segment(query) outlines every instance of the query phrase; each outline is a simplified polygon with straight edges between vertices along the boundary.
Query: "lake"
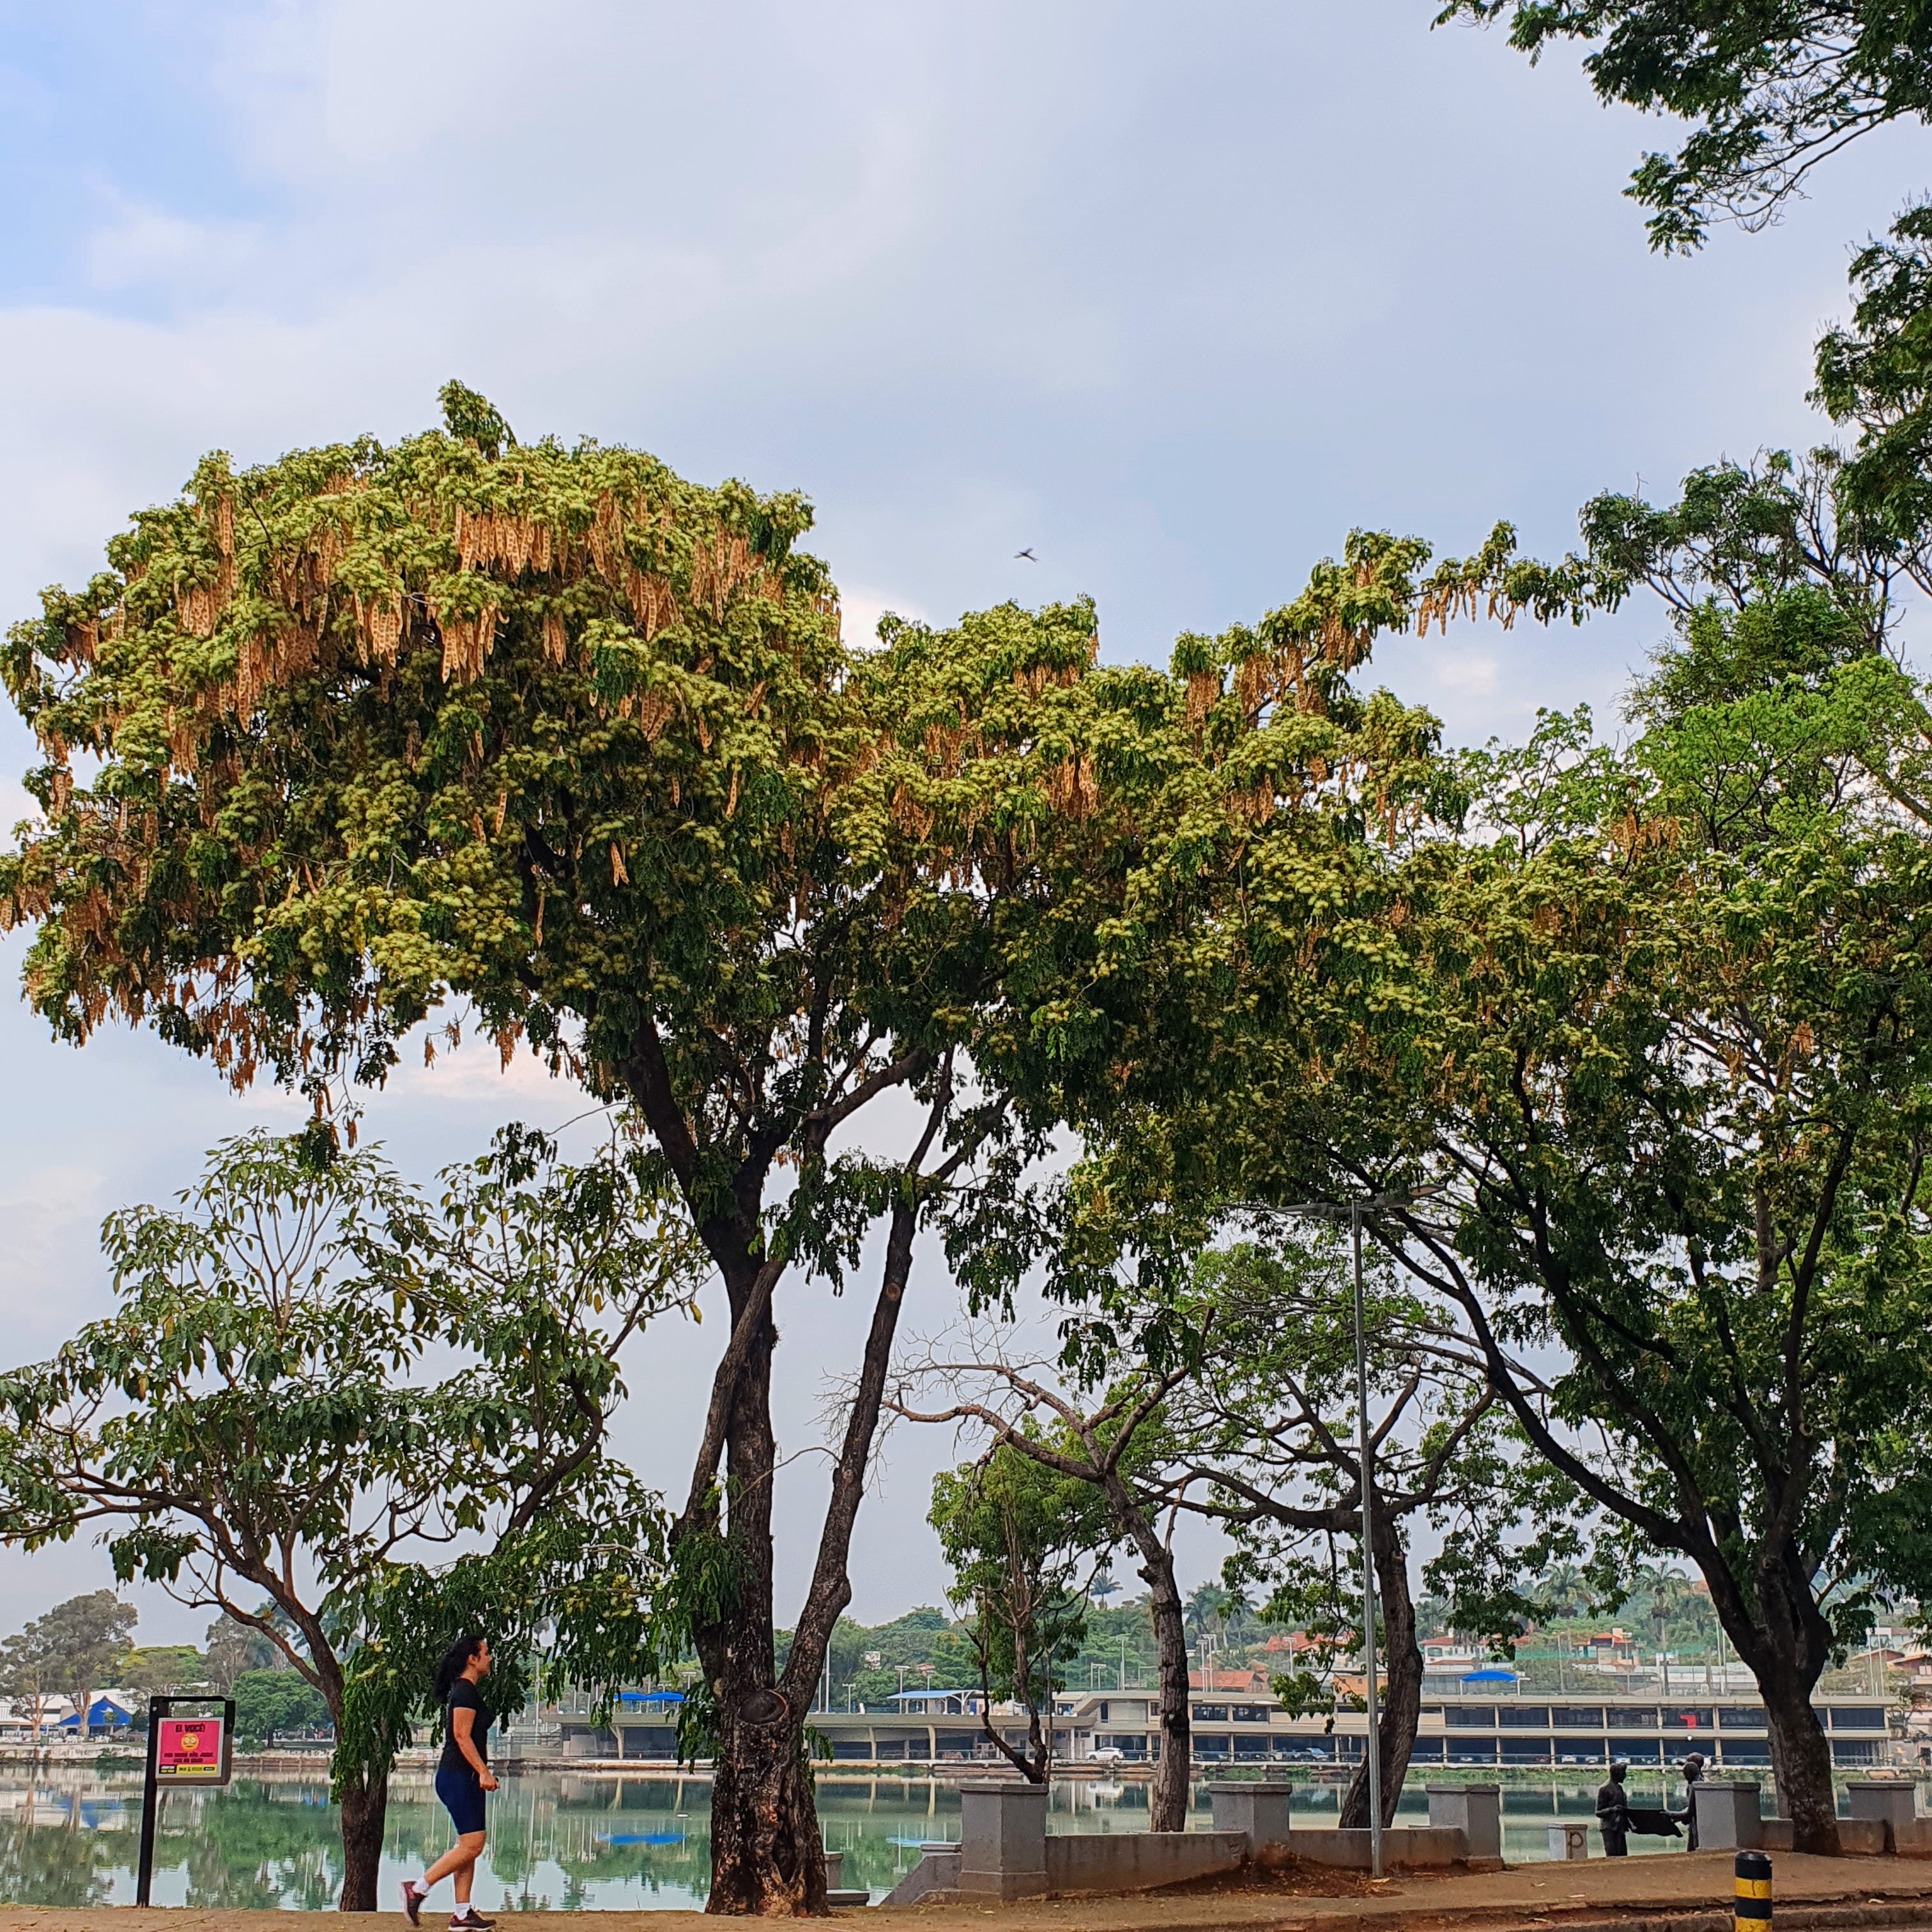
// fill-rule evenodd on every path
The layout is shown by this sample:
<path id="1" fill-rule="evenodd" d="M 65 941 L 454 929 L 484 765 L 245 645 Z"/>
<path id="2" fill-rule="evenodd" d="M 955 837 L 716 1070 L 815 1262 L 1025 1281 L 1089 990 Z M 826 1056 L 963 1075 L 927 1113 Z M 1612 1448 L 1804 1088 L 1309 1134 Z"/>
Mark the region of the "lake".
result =
<path id="1" fill-rule="evenodd" d="M 489 1808 L 490 1844 L 476 1887 L 480 1910 L 701 1907 L 709 1880 L 708 1780 L 547 1770 L 506 1775 Z M 323 1776 L 238 1776 L 226 1790 L 168 1793 L 162 1801 L 153 1890 L 155 1904 L 218 1908 L 320 1910 L 333 1907 L 341 1872 L 337 1821 Z M 0 1900 L 17 1904 L 75 1907 L 133 1903 L 140 1819 L 140 1771 L 68 1767 L 37 1771 L 0 1765 Z M 821 1776 L 818 1808 L 828 1846 L 844 1852 L 844 1883 L 883 1895 L 917 1859 L 921 1840 L 958 1838 L 958 1798 L 950 1786 L 924 1779 Z M 425 1772 L 401 1770 L 392 1780 L 380 1904 L 387 1910 L 402 1876 L 417 1874 L 450 1844 L 449 1827 Z M 1546 1858 L 1549 1823 L 1592 1817 L 1596 1777 L 1505 1784 L 1505 1856 L 1514 1862 Z M 1145 1826 L 1146 1786 L 1069 1780 L 1054 1786 L 1049 1829 L 1058 1832 L 1139 1831 Z M 1298 1823 L 1334 1824 L 1340 1789 L 1297 1781 L 1292 1816 Z M 1419 1776 L 1404 1790 L 1400 1821 L 1426 1822 L 1426 1802 Z M 1634 1854 L 1676 1850 L 1677 1840 L 1632 1839 Z M 1198 1790 L 1192 1823 L 1203 1829 L 1210 1822 L 1205 1790 Z M 432 1903 L 448 1910 L 446 1884 Z M 1640 1783 L 1638 1802 L 1658 1802 Z"/>

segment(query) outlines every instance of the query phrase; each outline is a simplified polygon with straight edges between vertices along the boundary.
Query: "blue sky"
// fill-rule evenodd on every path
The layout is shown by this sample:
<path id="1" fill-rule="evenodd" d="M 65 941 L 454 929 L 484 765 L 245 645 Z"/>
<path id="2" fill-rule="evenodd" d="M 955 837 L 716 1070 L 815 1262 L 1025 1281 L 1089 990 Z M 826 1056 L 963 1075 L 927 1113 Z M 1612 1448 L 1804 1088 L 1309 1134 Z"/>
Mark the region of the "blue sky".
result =
<path id="1" fill-rule="evenodd" d="M 1843 308 L 1848 250 L 1932 177 L 1924 134 L 1898 129 L 1856 149 L 1778 228 L 1674 262 L 1650 256 L 1623 182 L 1667 130 L 1598 106 L 1567 56 L 1532 71 L 1493 34 L 1428 29 L 1432 0 L 1274 0 L 1274 4 L 659 5 L 650 0 L 220 0 L 55 8 L 0 2 L 0 612 L 24 615 L 41 584 L 83 578 L 128 512 L 172 494 L 208 446 L 254 462 L 302 442 L 426 425 L 451 374 L 488 392 L 518 430 L 641 444 L 691 476 L 806 490 L 855 632 L 889 608 L 940 620 L 1006 598 L 1096 597 L 1107 656 L 1163 659 L 1177 631 L 1215 628 L 1287 599 L 1354 524 L 1390 527 L 1462 552 L 1505 516 L 1540 550 L 1567 546 L 1579 503 L 1604 486 L 1665 489 L 1691 464 L 1822 435 L 1803 401 L 1813 338 Z M 106 1301 L 92 1233 L 109 1207 L 184 1186 L 214 1138 L 287 1110 L 273 1094 L 236 1098 L 151 1040 L 115 1035 L 75 1054 L 2 1001 L 0 1350 L 38 1354 Z M 1637 608 L 1579 631 L 1474 626 L 1384 650 L 1376 671 L 1465 740 L 1524 732 L 1539 704 L 1613 704 L 1658 622 Z M 374 1105 L 372 1124 L 412 1173 L 472 1151 L 501 1118 L 567 1119 L 579 1098 L 486 1053 L 403 1079 Z M 927 1474 L 946 1446 L 902 1440 L 859 1533 L 854 1611 L 872 1619 L 936 1597 L 941 1575 L 922 1520 Z M 675 1488 L 710 1328 L 639 1358 L 627 1439 L 646 1473 Z M 820 1375 L 846 1358 L 858 1310 L 805 1291 L 782 1316 L 797 1370 L 784 1420 L 794 1448 L 814 1441 Z M 0 1556 L 0 1629 L 104 1574 L 95 1552 Z M 802 1587 L 818 1466 L 796 1464 L 782 1534 L 785 1592 Z M 0 806 L 18 818 L 26 737 L 0 718 Z M 910 1320 L 930 1330 L 945 1318 L 945 1282 L 928 1270 Z M 194 1630 L 202 1620 L 154 1608 L 150 1634 Z"/>

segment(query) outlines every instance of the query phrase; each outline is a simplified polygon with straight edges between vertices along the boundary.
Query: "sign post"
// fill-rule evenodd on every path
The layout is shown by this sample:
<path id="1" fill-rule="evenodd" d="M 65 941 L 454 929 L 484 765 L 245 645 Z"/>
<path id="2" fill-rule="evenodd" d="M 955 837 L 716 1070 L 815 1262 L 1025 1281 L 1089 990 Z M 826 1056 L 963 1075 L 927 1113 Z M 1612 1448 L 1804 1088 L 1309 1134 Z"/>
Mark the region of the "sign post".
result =
<path id="1" fill-rule="evenodd" d="M 236 1707 L 232 1698 L 212 1696 L 154 1696 L 149 1699 L 147 1746 L 137 1874 L 136 1905 L 149 1906 L 159 1796 L 164 1786 L 223 1786 L 230 1782 Z M 219 1704 L 221 1714 L 181 1718 L 171 1714 L 178 1706 L 207 1706 Z"/>

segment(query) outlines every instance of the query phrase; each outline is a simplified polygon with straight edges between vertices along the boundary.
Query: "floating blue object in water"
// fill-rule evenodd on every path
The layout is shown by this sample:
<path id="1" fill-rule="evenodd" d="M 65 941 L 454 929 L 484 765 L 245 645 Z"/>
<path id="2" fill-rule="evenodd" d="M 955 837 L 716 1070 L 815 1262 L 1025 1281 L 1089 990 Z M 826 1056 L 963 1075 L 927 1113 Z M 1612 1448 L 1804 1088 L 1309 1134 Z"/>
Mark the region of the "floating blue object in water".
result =
<path id="1" fill-rule="evenodd" d="M 599 1841 L 608 1846 L 677 1845 L 685 1843 L 685 1834 L 680 1833 L 658 1832 L 610 1835 Z"/>

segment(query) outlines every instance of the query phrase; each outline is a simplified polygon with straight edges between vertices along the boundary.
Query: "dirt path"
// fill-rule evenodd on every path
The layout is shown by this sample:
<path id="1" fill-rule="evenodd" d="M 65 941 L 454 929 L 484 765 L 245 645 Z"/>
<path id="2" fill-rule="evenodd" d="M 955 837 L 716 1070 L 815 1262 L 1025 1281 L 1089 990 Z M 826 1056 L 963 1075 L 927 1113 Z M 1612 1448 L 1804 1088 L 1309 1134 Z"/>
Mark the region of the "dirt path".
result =
<path id="1" fill-rule="evenodd" d="M 1491 1874 L 1408 1874 L 1336 1896 L 1337 1874 L 1324 1875 L 1332 1895 L 1315 1895 L 1285 1882 L 1214 1882 L 1148 1894 L 984 1906 L 950 1904 L 841 1912 L 836 1920 L 886 1932 L 1491 1932 L 1518 1927 L 1582 1928 L 1628 1914 L 1682 1916 L 1730 1910 L 1732 1862 L 1727 1852 L 1528 1866 Z M 1897 1925 L 1912 1919 L 1932 1927 L 1932 1862 L 1873 1858 L 1822 1859 L 1788 1854 L 1776 1857 L 1775 1895 L 1778 1909 L 1831 1906 L 1834 1924 Z M 290 1912 L 107 1908 L 66 1910 L 0 1906 L 0 1932 L 70 1932 L 110 1926 L 114 1932 L 292 1932 Z M 502 1932 L 701 1932 L 720 1923 L 700 1913 L 655 1911 L 502 1914 Z M 424 1913 L 424 1928 L 441 1932 L 448 1907 Z M 374 1927 L 400 1925 L 400 1913 L 388 1912 L 368 1922 Z"/>

